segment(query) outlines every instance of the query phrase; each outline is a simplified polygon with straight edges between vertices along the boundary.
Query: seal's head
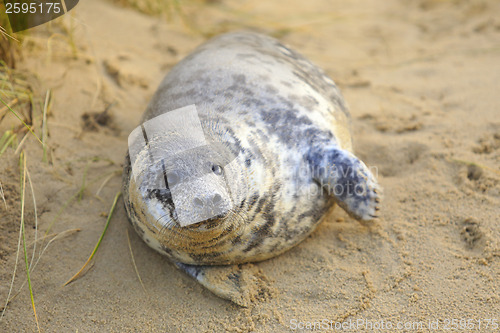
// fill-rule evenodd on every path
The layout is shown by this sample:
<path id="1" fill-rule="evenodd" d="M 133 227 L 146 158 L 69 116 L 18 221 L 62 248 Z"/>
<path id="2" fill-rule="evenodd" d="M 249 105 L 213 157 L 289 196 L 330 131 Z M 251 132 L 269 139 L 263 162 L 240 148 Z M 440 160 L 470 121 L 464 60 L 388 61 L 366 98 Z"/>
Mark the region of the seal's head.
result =
<path id="1" fill-rule="evenodd" d="M 203 244 L 238 232 L 244 220 L 242 210 L 247 194 L 247 186 L 250 172 L 242 161 L 237 148 L 212 126 L 209 130 L 201 126 L 199 118 L 196 122 L 189 118 L 177 123 L 172 118 L 175 114 L 171 113 L 148 120 L 134 130 L 129 137 L 130 172 L 129 177 L 130 181 L 126 195 L 135 213 L 130 215 L 137 217 L 135 226 L 143 232 L 143 237 L 159 240 L 163 251 L 179 251 L 189 248 L 191 252 L 202 251 Z M 190 111 L 185 109 L 182 115 L 186 119 L 186 113 Z"/>

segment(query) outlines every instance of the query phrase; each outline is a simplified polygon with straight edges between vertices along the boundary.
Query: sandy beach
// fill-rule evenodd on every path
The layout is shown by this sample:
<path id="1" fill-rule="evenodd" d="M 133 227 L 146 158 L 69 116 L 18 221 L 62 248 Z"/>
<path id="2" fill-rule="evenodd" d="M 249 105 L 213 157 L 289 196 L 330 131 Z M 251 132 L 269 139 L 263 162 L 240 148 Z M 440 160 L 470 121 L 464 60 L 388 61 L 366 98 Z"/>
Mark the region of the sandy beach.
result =
<path id="1" fill-rule="evenodd" d="M 447 0 L 329 1 L 318 0 L 282 2 L 214 0 L 181 2 L 164 15 L 150 15 L 115 1 L 87 0 L 53 22 L 30 30 L 24 39 L 15 69 L 25 74 L 37 97 L 33 123 L 35 133 L 42 137 L 41 118 L 47 90 L 51 95 L 46 121 L 46 162 L 41 144 L 30 133 L 19 149 L 8 147 L 0 158 L 0 178 L 5 200 L 0 200 L 0 310 L 4 309 L 15 270 L 15 278 L 0 326 L 1 332 L 38 332 L 27 283 L 23 247 L 17 250 L 22 213 L 19 156 L 23 150 L 29 175 L 25 192 L 24 218 L 28 261 L 34 258 L 29 272 L 40 332 L 261 332 L 328 331 L 433 332 L 469 326 L 469 331 L 500 332 L 500 2 L 492 0 L 476 1 Z M 121 189 L 121 174 L 129 134 L 135 127 L 162 78 L 176 63 L 211 36 L 246 28 L 276 37 L 324 69 L 339 86 L 351 110 L 355 153 L 376 170 L 384 194 L 379 220 L 360 224 L 337 207 L 308 239 L 281 256 L 244 267 L 263 275 L 271 287 L 270 294 L 243 308 L 213 295 L 145 244 L 128 222 L 123 202 L 119 201 L 101 244 L 87 272 L 67 286 L 62 286 L 85 264 L 102 232 L 114 197 Z M 0 123 L 0 133 L 16 128 L 20 142 L 26 132 L 9 112 Z"/>

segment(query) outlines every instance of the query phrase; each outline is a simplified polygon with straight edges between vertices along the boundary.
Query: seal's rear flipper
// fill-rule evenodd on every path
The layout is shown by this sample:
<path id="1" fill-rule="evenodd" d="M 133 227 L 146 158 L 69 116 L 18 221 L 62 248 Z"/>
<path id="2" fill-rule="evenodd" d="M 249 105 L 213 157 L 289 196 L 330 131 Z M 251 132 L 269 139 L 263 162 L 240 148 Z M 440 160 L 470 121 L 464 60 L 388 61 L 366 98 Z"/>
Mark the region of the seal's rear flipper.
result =
<path id="1" fill-rule="evenodd" d="M 271 291 L 268 280 L 257 267 L 251 264 L 222 266 L 206 266 L 190 265 L 176 262 L 175 265 L 180 269 L 195 279 L 206 288 L 221 298 L 229 300 L 243 307 L 247 307 L 252 302 L 271 295 Z"/>
<path id="2" fill-rule="evenodd" d="M 312 149 L 310 153 L 305 156 L 306 160 L 311 168 L 313 178 L 328 194 L 334 197 L 338 205 L 342 207 L 348 214 L 359 220 L 370 220 L 378 217 L 378 214 L 381 190 L 373 174 L 364 163 L 351 153 L 336 146 L 330 146 L 325 148 Z"/>

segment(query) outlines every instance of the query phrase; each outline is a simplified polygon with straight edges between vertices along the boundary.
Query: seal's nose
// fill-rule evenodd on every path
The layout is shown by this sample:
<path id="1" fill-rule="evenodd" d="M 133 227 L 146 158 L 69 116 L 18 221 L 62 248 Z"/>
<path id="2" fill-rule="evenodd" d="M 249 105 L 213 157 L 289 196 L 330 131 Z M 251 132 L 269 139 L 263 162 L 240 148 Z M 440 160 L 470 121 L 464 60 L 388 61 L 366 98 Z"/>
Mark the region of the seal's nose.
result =
<path id="1" fill-rule="evenodd" d="M 196 218 L 200 223 L 201 221 L 208 222 L 217 222 L 218 219 L 222 219 L 227 215 L 229 211 L 228 202 L 226 202 L 224 196 L 218 193 L 202 196 L 204 195 L 193 198 L 193 213 Z"/>
<path id="2" fill-rule="evenodd" d="M 214 194 L 213 196 L 206 198 L 195 198 L 193 202 L 194 206 L 201 209 L 207 207 L 216 207 L 220 204 L 222 203 L 222 198 L 220 194 Z"/>

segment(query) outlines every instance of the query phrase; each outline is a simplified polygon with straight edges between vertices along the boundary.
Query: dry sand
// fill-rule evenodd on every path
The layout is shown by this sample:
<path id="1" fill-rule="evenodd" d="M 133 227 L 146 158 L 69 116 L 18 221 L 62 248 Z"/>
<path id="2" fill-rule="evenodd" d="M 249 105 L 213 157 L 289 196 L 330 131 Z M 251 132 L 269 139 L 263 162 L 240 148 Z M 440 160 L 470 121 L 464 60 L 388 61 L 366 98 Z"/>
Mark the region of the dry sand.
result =
<path id="1" fill-rule="evenodd" d="M 53 102 L 48 120 L 50 163 L 42 163 L 42 147 L 31 137 L 24 144 L 36 199 L 40 238 L 55 218 L 51 233 L 81 229 L 51 242 L 31 275 L 41 332 L 213 332 L 227 331 L 286 332 L 294 329 L 293 322 L 364 320 L 391 322 L 438 321 L 442 331 L 447 319 L 473 319 L 476 324 L 485 319 L 500 319 L 500 3 L 496 1 L 393 0 L 383 1 L 325 1 L 319 0 L 283 2 L 243 1 L 239 5 L 226 0 L 182 6 L 190 22 L 204 32 L 215 33 L 241 28 L 251 28 L 277 36 L 327 71 L 341 88 L 352 112 L 356 153 L 369 165 L 377 167 L 379 180 L 385 191 L 380 220 L 362 225 L 338 209 L 305 241 L 284 255 L 255 265 L 271 283 L 274 294 L 243 309 L 211 294 L 142 242 L 128 224 L 123 205 L 119 204 L 90 271 L 66 287 L 61 286 L 85 263 L 101 233 L 114 195 L 120 190 L 121 178 L 114 175 L 95 196 L 105 177 L 121 168 L 126 149 L 127 135 L 136 125 L 150 97 L 167 71 L 206 38 L 173 14 L 170 22 L 101 0 L 82 0 L 73 12 L 52 25 L 34 29 L 24 45 L 24 59 L 17 65 L 39 77 L 41 95 L 52 88 Z M 15 262 L 20 217 L 18 156 L 9 148 L 0 160 L 0 180 L 3 185 L 8 209 L 0 201 L 0 300 L 6 299 Z M 1 332 L 31 332 L 37 330 L 26 284 L 7 308 L 0 325 Z M 28 187 L 26 208 L 28 241 L 34 240 L 34 212 Z M 87 186 L 80 201 L 72 203 L 58 215 L 66 202 L 79 191 L 85 173 Z M 100 123 L 84 122 L 82 116 L 107 110 L 110 119 L 100 119 Z M 14 292 L 18 291 L 25 279 L 24 262 L 19 263 Z M 140 284 L 131 259 L 127 234 L 145 289 Z M 4 120 L 0 125 L 2 134 L 16 120 Z M 67 36 L 74 38 L 75 55 Z M 73 31 L 69 36 L 63 26 Z"/>

